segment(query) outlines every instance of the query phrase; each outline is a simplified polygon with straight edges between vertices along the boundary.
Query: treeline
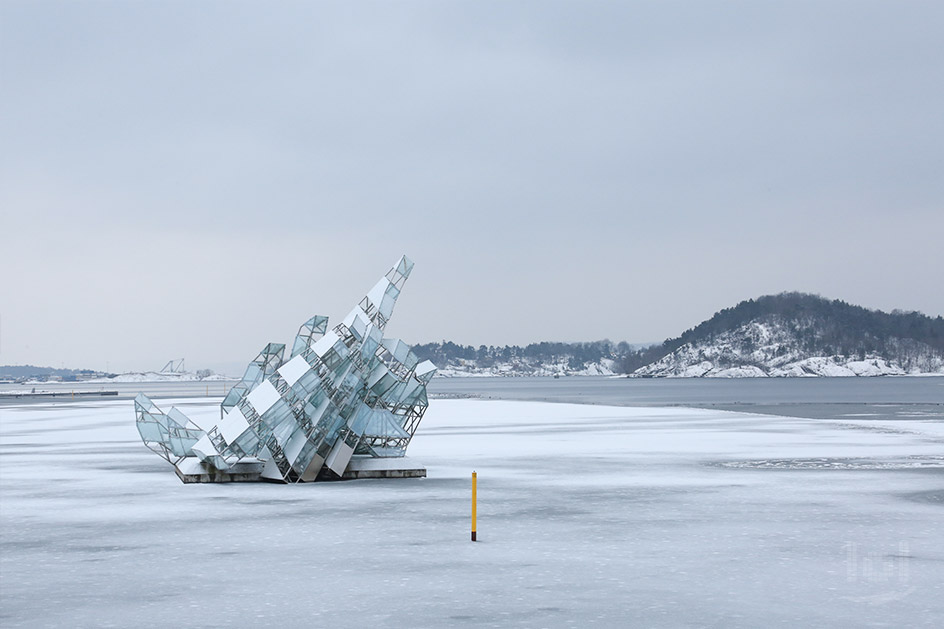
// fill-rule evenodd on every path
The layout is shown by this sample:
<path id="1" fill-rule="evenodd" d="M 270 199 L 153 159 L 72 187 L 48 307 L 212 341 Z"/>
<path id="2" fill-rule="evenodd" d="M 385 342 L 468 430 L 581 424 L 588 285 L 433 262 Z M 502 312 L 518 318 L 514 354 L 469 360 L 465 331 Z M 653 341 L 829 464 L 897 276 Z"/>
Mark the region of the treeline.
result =
<path id="1" fill-rule="evenodd" d="M 75 376 L 88 376 L 97 374 L 97 371 L 85 369 L 72 369 L 45 367 L 41 367 L 30 365 L 4 365 L 0 367 L 0 378 L 9 378 L 13 379 L 20 378 L 39 377 L 60 376 L 64 377 Z"/>
<path id="2" fill-rule="evenodd" d="M 517 361 L 531 363 L 556 363 L 566 359 L 570 368 L 579 369 L 588 363 L 597 363 L 604 359 L 619 361 L 621 357 L 633 351 L 633 346 L 625 342 L 614 343 L 608 340 L 573 343 L 545 342 L 533 343 L 526 346 L 466 346 L 447 341 L 423 344 L 413 346 L 413 351 L 421 359 L 427 359 L 442 367 L 457 364 L 459 360 L 475 361 L 476 366 L 483 368 L 491 367 L 497 363 L 507 363 Z"/>
<path id="3" fill-rule="evenodd" d="M 939 352 L 944 352 L 944 317 L 933 318 L 917 312 L 894 311 L 890 313 L 852 305 L 840 300 L 828 300 L 816 295 L 791 292 L 743 301 L 733 307 L 721 310 L 709 319 L 662 344 L 624 355 L 619 362 L 619 370 L 627 374 L 662 358 L 688 343 L 710 343 L 716 335 L 733 330 L 754 320 L 767 321 L 776 318 L 792 328 L 801 344 L 799 349 L 811 355 L 838 355 L 864 357 L 870 354 L 906 360 L 919 350 L 919 343 Z M 744 339 L 745 349 L 750 350 L 751 339 Z"/>

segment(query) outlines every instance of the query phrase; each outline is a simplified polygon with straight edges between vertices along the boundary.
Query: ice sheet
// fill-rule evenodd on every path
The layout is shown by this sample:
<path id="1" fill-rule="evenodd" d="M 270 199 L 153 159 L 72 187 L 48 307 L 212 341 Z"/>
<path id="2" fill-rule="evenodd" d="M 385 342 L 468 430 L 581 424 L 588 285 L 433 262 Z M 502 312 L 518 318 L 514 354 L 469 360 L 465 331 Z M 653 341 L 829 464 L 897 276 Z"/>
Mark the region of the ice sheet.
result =
<path id="1" fill-rule="evenodd" d="M 65 403 L 0 407 L 0 623 L 5 627 L 82 626 L 368 626 L 372 627 L 515 626 L 939 626 L 944 614 L 944 438 L 939 425 L 918 420 L 887 425 L 855 420 L 810 420 L 699 410 L 435 399 L 408 453 L 428 467 L 427 479 L 367 480 L 287 486 L 266 484 L 182 485 L 169 466 L 139 443 L 130 401 Z M 198 422 L 219 413 L 218 401 L 170 400 Z M 469 542 L 470 473 L 479 472 L 478 543 Z"/>

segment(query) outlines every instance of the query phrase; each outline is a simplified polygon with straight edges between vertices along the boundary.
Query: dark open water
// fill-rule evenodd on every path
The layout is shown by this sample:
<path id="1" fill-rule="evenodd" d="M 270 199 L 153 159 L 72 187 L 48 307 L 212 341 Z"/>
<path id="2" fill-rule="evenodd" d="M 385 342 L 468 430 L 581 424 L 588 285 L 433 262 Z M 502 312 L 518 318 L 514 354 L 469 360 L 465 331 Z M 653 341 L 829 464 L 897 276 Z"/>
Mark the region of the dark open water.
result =
<path id="1" fill-rule="evenodd" d="M 560 378 L 435 378 L 428 389 L 435 396 L 582 403 L 622 406 L 681 406 L 827 419 L 854 417 L 861 419 L 944 419 L 944 377 L 815 378 L 677 379 L 637 379 L 593 377 L 566 377 Z"/>
<path id="2" fill-rule="evenodd" d="M 808 378 L 684 379 L 636 379 L 593 377 L 531 378 L 491 378 L 436 378 L 429 386 L 430 396 L 581 403 L 621 406 L 684 406 L 802 417 L 830 419 L 849 417 L 861 419 L 944 419 L 944 377 Z M 119 399 L 129 399 L 141 391 L 156 399 L 175 397 L 221 397 L 236 381 L 208 382 L 119 383 L 115 384 L 87 383 L 55 383 L 35 385 L 36 391 L 56 391 L 62 396 L 54 399 L 68 401 L 72 391 L 117 391 Z M 48 398 L 3 398 L 3 391 L 30 389 L 34 386 L 3 384 L 0 388 L 0 405 L 52 401 Z"/>

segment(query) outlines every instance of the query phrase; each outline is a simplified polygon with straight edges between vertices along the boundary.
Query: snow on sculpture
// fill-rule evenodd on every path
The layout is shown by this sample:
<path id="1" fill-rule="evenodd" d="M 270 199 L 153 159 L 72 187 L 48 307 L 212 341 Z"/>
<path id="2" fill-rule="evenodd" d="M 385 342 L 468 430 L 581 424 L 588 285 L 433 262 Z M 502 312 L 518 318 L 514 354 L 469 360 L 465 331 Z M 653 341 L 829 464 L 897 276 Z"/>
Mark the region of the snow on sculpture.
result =
<path id="1" fill-rule="evenodd" d="M 174 407 L 166 415 L 142 393 L 135 398 L 136 425 L 145 445 L 174 465 L 183 482 L 214 482 L 260 480 L 298 482 L 368 476 L 425 476 L 425 470 L 387 464 L 377 460 L 402 459 L 428 405 L 426 386 L 437 370 L 430 361 L 419 362 L 409 346 L 399 339 L 383 338 L 383 331 L 392 314 L 397 299 L 414 265 L 404 255 L 339 325 L 328 331 L 328 317 L 315 315 L 301 326 L 292 346 L 290 358 L 284 359 L 285 344 L 269 343 L 249 365 L 242 380 L 229 391 L 221 405 L 221 419 L 214 425 L 204 430 Z"/>

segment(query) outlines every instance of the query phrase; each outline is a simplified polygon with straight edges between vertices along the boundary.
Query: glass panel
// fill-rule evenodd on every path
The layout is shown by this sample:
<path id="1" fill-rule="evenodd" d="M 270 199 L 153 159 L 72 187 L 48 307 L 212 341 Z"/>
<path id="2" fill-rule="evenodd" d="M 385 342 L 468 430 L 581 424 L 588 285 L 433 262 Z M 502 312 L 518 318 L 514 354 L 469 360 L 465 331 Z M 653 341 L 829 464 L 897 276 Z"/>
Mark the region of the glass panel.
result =
<path id="1" fill-rule="evenodd" d="M 340 436 L 371 456 L 402 456 L 427 406 L 426 386 L 436 369 L 429 361 L 420 362 L 407 344 L 397 339 L 383 339 L 383 332 L 414 263 L 403 256 L 334 330 L 328 330 L 328 318 L 317 314 L 301 325 L 292 345 L 292 358 L 301 354 L 313 370 L 286 368 L 287 380 L 275 374 L 284 361 L 285 345 L 269 342 L 247 367 L 242 381 L 229 391 L 220 407 L 224 412 L 239 407 L 248 422 L 231 445 L 219 438 L 219 421 L 210 427 L 212 438 L 174 407 L 165 415 L 147 396 L 139 395 L 134 402 L 136 424 L 143 441 L 164 458 L 191 456 L 196 446 L 203 461 L 224 470 L 240 458 L 253 456 L 274 461 L 286 480 L 294 481 L 301 474 L 307 480 L 317 477 L 318 455 L 323 459 Z M 359 439 L 368 432 L 372 436 L 369 444 Z M 295 474 L 290 473 L 290 463 L 295 466 Z"/>

